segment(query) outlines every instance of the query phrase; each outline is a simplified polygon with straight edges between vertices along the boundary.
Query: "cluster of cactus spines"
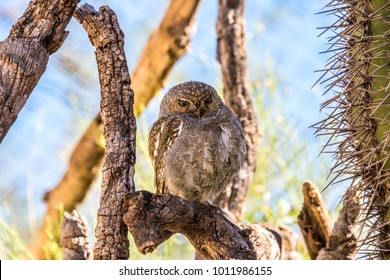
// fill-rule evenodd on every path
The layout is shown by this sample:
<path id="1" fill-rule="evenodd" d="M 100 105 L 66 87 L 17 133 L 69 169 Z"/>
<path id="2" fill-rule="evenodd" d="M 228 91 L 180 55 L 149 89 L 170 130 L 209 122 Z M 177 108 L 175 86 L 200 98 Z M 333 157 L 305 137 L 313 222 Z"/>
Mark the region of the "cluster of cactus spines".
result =
<path id="1" fill-rule="evenodd" d="M 319 81 L 326 84 L 325 93 L 334 95 L 321 105 L 322 109 L 330 110 L 327 118 L 315 125 L 317 135 L 327 135 L 328 141 L 324 148 L 324 152 L 331 152 L 335 157 L 335 163 L 331 171 L 334 176 L 329 184 L 336 184 L 349 179 L 350 187 L 363 193 L 362 214 L 359 220 L 361 233 L 359 243 L 360 253 L 368 258 L 383 259 L 390 259 L 390 4 L 389 0 L 333 0 L 325 7 L 323 12 L 335 16 L 336 20 L 331 26 L 325 27 L 324 33 L 331 34 L 329 39 L 330 47 L 326 52 L 334 54 L 329 60 Z"/>

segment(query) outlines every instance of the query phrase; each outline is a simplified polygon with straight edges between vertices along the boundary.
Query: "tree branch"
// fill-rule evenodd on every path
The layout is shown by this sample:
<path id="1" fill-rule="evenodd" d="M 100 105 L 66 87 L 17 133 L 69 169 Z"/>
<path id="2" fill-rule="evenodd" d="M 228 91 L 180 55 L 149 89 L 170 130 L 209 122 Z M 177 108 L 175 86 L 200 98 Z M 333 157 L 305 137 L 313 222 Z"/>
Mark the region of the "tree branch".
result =
<path id="1" fill-rule="evenodd" d="M 50 55 L 59 49 L 66 38 L 68 33 L 65 29 L 70 20 L 79 0 L 54 0 L 48 1 L 36 0 L 31 2 L 22 16 L 13 26 L 8 37 L 5 41 L 0 42 L 0 143 L 1 143 L 34 89 L 45 70 Z"/>
<path id="2" fill-rule="evenodd" d="M 330 235 L 329 242 L 326 248 L 322 248 L 318 255 L 317 260 L 347 260 L 354 259 L 357 251 L 357 246 L 358 238 L 357 233 L 353 230 L 361 214 L 362 208 L 361 192 L 351 187 L 346 193 L 344 199 L 344 205 L 338 218 Z"/>
<path id="3" fill-rule="evenodd" d="M 128 227 L 129 231 L 133 236 L 138 250 L 144 254 L 152 252 L 162 243 L 176 233 L 180 233 L 186 236 L 189 241 L 202 256 L 207 259 L 286 259 L 290 252 L 283 253 L 283 248 L 291 247 L 285 233 L 277 229 L 272 229 L 259 225 L 246 225 L 238 226 L 234 224 L 225 217 L 220 209 L 212 205 L 192 200 L 187 200 L 168 194 L 152 194 L 146 191 L 139 191 L 129 195 L 126 199 L 126 212 L 124 216 L 124 221 Z"/>
<path id="4" fill-rule="evenodd" d="M 242 211 L 246 202 L 247 192 L 256 168 L 256 158 L 258 137 L 259 137 L 255 113 L 248 87 L 247 76 L 247 66 L 245 42 L 245 37 L 244 0 L 219 0 L 217 24 L 217 59 L 221 65 L 225 102 L 239 120 L 244 130 L 247 144 L 245 157 L 243 166 L 240 171 L 239 175 L 227 189 L 213 202 L 222 208 L 230 212 L 236 221 L 240 221 L 242 217 Z"/>
<path id="5" fill-rule="evenodd" d="M 116 15 L 108 6 L 101 7 L 97 13 L 92 6 L 85 4 L 76 10 L 75 16 L 87 32 L 92 45 L 96 48 L 96 55 L 101 91 L 101 110 L 106 146 L 102 172 L 102 184 L 100 206 L 98 213 L 97 226 L 95 234 L 97 239 L 94 248 L 94 259 L 129 259 L 129 242 L 127 236 L 127 228 L 122 219 L 124 196 L 134 190 L 135 139 L 136 135 L 136 123 L 133 111 L 133 102 L 134 94 L 130 87 L 131 83 L 124 50 L 124 35 L 119 26 Z"/>
<path id="6" fill-rule="evenodd" d="M 172 0 L 163 19 L 150 38 L 132 75 L 132 87 L 135 93 L 134 112 L 136 116 L 140 114 L 154 95 L 163 85 L 170 73 L 176 61 L 187 52 L 190 41 L 195 20 L 195 16 L 200 0 Z M 44 197 L 47 204 L 47 210 L 39 231 L 34 237 L 30 250 L 36 258 L 45 258 L 43 247 L 48 240 L 47 232 L 47 221 L 58 225 L 59 218 L 58 205 L 62 202 L 66 211 L 72 211 L 84 198 L 97 174 L 100 169 L 105 148 L 98 144 L 102 131 L 100 112 L 92 122 L 74 149 L 70 158 L 67 171 L 61 181 Z"/>
<path id="7" fill-rule="evenodd" d="M 302 189 L 304 200 L 302 209 L 298 217 L 298 225 L 299 225 L 305 241 L 311 259 L 316 259 L 318 254 L 321 249 L 326 247 L 329 241 L 329 237 L 331 229 L 330 220 L 326 207 L 319 190 L 317 186 L 310 182 L 304 182 Z"/>

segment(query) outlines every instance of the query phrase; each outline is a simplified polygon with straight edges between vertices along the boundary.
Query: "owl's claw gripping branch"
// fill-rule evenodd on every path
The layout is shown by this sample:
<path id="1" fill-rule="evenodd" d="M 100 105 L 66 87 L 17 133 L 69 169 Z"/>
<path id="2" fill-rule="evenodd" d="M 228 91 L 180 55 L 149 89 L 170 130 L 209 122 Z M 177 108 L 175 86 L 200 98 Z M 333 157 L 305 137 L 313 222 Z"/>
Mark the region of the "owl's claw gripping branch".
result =
<path id="1" fill-rule="evenodd" d="M 289 252 L 282 252 L 282 247 L 289 247 L 283 232 L 258 225 L 251 225 L 239 226 L 234 224 L 225 217 L 220 209 L 210 204 L 206 204 L 193 200 L 188 200 L 169 194 L 153 194 L 146 191 L 138 191 L 127 196 L 125 200 L 125 207 L 124 221 L 133 237 L 138 250 L 144 254 L 154 251 L 159 245 L 176 233 L 180 233 L 186 236 L 189 241 L 204 258 L 209 259 L 275 259 L 288 258 Z"/>

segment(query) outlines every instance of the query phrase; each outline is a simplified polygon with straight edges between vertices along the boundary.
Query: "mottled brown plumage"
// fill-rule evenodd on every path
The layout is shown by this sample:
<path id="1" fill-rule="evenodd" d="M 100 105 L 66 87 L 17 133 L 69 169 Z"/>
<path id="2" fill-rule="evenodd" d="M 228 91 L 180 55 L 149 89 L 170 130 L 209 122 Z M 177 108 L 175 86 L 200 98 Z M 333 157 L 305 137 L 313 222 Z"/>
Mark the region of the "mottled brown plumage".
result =
<path id="1" fill-rule="evenodd" d="M 245 147 L 244 135 L 240 124 L 219 96 L 214 88 L 204 83 L 191 81 L 180 84 L 170 89 L 161 102 L 159 117 L 152 126 L 149 135 L 149 151 L 154 167 L 156 192 L 161 193 L 170 193 L 188 199 L 193 199 L 201 201 L 207 201 L 226 188 L 234 176 L 237 176 L 242 164 Z"/>

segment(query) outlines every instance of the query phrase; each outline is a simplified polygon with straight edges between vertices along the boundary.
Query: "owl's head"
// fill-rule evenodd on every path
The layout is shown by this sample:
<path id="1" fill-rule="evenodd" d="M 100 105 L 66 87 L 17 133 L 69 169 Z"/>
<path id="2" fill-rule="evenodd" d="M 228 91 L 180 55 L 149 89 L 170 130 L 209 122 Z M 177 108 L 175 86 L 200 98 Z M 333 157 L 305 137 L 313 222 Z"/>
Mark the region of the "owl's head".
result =
<path id="1" fill-rule="evenodd" d="M 161 103 L 159 117 L 162 117 L 174 113 L 182 112 L 199 119 L 218 109 L 220 106 L 224 106 L 223 102 L 214 88 L 206 83 L 194 81 L 189 81 L 177 85 L 171 88 L 164 97 Z"/>

